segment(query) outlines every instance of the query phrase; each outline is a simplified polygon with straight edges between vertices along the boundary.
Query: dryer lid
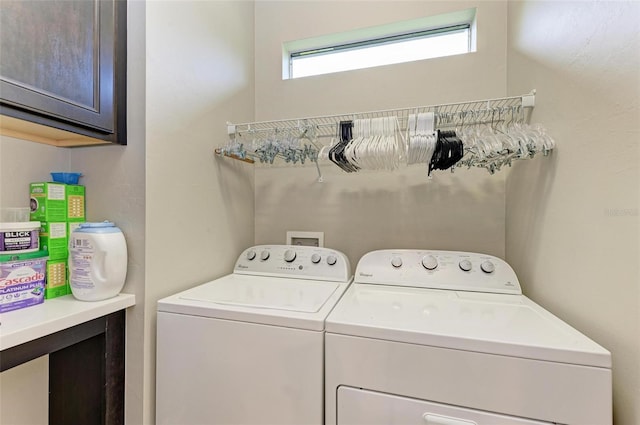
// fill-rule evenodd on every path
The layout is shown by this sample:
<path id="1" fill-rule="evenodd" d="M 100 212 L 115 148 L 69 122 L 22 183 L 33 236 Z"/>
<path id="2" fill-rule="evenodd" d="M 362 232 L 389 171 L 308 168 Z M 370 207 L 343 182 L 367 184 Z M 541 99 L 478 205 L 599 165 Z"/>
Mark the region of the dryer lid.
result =
<path id="1" fill-rule="evenodd" d="M 388 286 L 356 283 L 349 288 L 327 319 L 325 327 L 327 332 L 385 340 L 541 360 L 610 368 L 611 357 L 608 351 L 541 307 L 522 295 L 492 294 L 445 290 Z"/>

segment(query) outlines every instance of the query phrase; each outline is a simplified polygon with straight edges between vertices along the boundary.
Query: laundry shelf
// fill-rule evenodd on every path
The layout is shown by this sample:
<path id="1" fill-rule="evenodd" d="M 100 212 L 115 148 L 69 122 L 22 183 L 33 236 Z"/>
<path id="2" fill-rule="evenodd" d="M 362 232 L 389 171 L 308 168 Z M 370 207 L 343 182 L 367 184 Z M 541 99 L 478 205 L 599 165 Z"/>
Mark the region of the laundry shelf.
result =
<path id="1" fill-rule="evenodd" d="M 434 113 L 436 120 L 436 128 L 449 128 L 462 125 L 469 125 L 483 123 L 498 123 L 510 118 L 512 112 L 516 113 L 521 112 L 528 108 L 533 108 L 535 104 L 535 90 L 525 95 L 482 100 L 425 106 L 412 107 L 384 110 L 312 117 L 232 124 L 227 123 L 227 133 L 232 138 L 253 135 L 299 132 L 304 133 L 312 133 L 316 137 L 334 137 L 336 133 L 336 127 L 340 121 L 386 117 L 397 117 L 401 131 L 406 131 L 409 115 L 430 112 Z"/>
<path id="2" fill-rule="evenodd" d="M 292 164 L 310 162 L 316 164 L 320 182 L 322 177 L 318 162 L 330 161 L 347 172 L 367 170 L 394 170 L 406 165 L 423 163 L 427 165 L 429 177 L 433 170 L 452 170 L 457 167 L 482 167 L 493 173 L 514 160 L 533 158 L 539 152 L 547 155 L 556 144 L 540 125 L 529 126 L 529 111 L 535 106 L 535 89 L 527 94 L 517 96 L 444 104 L 312 117 L 233 124 L 227 123 L 228 143 L 215 150 L 216 154 L 251 163 L 257 162 L 271 164 L 276 160 Z"/>

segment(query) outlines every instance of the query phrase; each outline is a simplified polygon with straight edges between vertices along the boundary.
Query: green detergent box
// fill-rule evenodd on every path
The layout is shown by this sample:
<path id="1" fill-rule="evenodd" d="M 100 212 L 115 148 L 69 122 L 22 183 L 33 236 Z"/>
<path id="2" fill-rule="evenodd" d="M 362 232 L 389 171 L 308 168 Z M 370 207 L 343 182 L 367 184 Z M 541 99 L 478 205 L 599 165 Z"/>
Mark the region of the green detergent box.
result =
<path id="1" fill-rule="evenodd" d="M 32 221 L 56 222 L 71 221 L 86 221 L 85 212 L 85 187 L 81 185 L 69 185 L 61 183 L 42 182 L 30 183 L 30 217 Z"/>
<path id="2" fill-rule="evenodd" d="M 67 221 L 72 222 L 86 222 L 85 207 L 85 186 L 79 185 L 66 185 L 66 201 Z"/>
<path id="3" fill-rule="evenodd" d="M 61 222 L 41 222 L 40 237 L 40 243 L 41 249 L 46 249 L 49 253 L 49 260 L 66 260 L 68 256 L 68 223 L 64 221 Z"/>
<path id="4" fill-rule="evenodd" d="M 63 222 L 67 220 L 66 185 L 61 183 L 50 183 L 45 182 L 41 183 L 30 183 L 30 216 L 32 221 L 51 222 Z"/>
<path id="5" fill-rule="evenodd" d="M 58 260 L 49 260 L 46 264 L 46 278 L 45 293 L 44 295 L 45 299 L 49 299 L 69 294 L 71 293 L 70 284 L 69 286 L 67 271 L 67 259 L 62 259 Z"/>
<path id="6" fill-rule="evenodd" d="M 70 238 L 74 230 L 75 230 L 80 227 L 81 224 L 85 222 L 83 221 L 75 221 L 71 222 L 67 222 L 67 237 Z"/>

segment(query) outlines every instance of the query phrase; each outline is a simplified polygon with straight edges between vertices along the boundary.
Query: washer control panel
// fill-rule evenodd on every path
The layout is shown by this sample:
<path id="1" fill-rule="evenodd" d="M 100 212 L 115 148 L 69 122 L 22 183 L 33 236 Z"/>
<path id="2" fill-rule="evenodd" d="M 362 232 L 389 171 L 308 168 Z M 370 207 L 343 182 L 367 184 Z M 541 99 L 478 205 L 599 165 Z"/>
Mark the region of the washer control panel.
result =
<path id="1" fill-rule="evenodd" d="M 516 275 L 512 268 L 502 259 L 486 254 L 452 251 L 412 250 L 380 250 L 366 253 L 358 263 L 354 279 L 354 283 L 361 283 L 468 291 L 498 293 L 521 294 L 521 288 Z"/>
<path id="2" fill-rule="evenodd" d="M 283 245 L 260 245 L 248 248 L 239 256 L 234 269 L 234 273 L 256 275 L 332 281 L 349 282 L 352 276 L 349 260 L 343 253 L 329 248 L 318 247 Z"/>

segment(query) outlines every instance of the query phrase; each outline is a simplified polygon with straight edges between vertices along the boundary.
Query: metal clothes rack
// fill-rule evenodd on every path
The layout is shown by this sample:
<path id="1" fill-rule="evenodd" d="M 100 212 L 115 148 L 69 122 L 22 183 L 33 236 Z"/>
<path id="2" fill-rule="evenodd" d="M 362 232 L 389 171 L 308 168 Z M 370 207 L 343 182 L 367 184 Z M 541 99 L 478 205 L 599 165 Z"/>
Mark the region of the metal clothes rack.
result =
<path id="1" fill-rule="evenodd" d="M 532 109 L 535 104 L 535 89 L 529 93 L 517 96 L 444 104 L 332 115 L 245 123 L 227 123 L 227 132 L 229 136 L 229 143 L 236 143 L 241 140 L 264 139 L 271 137 L 289 137 L 309 140 L 318 150 L 325 144 L 317 144 L 318 139 L 336 137 L 336 127 L 342 121 L 388 117 L 394 117 L 398 119 L 399 131 L 406 135 L 410 114 L 434 113 L 434 124 L 436 129 L 454 129 L 463 126 L 486 124 L 496 125 L 501 123 L 514 121 L 525 122 L 528 118 L 526 111 Z M 254 159 L 238 153 L 231 149 L 221 147 L 214 150 L 216 154 L 254 164 Z M 317 155 L 312 161 L 317 163 Z"/>

